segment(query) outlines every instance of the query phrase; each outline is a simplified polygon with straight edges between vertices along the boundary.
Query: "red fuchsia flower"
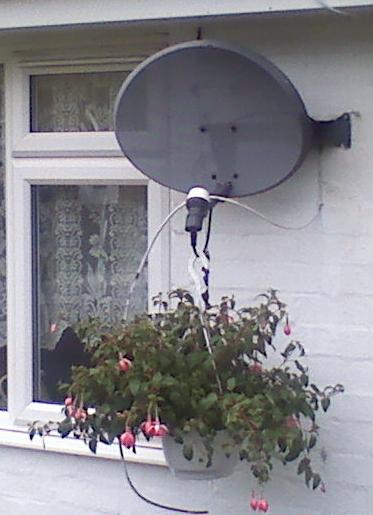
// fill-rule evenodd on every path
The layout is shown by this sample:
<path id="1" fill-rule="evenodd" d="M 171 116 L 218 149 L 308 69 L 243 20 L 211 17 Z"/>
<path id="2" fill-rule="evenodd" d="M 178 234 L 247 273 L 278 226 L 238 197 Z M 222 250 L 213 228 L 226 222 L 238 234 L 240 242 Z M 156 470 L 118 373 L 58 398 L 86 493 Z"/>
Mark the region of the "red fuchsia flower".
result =
<path id="1" fill-rule="evenodd" d="M 288 317 L 286 315 L 286 323 L 283 330 L 285 335 L 288 336 L 291 334 L 291 327 L 289 323 Z"/>
<path id="2" fill-rule="evenodd" d="M 258 507 L 259 511 L 267 512 L 269 508 L 269 504 L 267 500 L 263 499 L 262 499 L 258 501 Z"/>
<path id="3" fill-rule="evenodd" d="M 256 511 L 258 507 L 258 503 L 257 499 L 256 499 L 253 497 L 250 502 L 250 506 L 252 510 Z"/>
<path id="4" fill-rule="evenodd" d="M 148 437 L 153 437 L 157 436 L 159 437 L 163 437 L 169 434 L 169 431 L 167 425 L 163 424 L 160 423 L 160 420 L 157 416 L 153 422 L 150 417 L 151 416 L 148 416 L 147 421 L 142 423 L 140 427 L 144 434 Z"/>
<path id="5" fill-rule="evenodd" d="M 67 416 L 71 417 L 75 416 L 76 409 L 74 405 L 72 404 L 68 406 L 67 406 L 66 410 Z"/>
<path id="6" fill-rule="evenodd" d="M 78 408 L 75 413 L 74 418 L 75 416 L 76 420 L 79 420 L 84 422 L 87 418 L 87 413 L 85 409 L 83 408 Z"/>
<path id="7" fill-rule="evenodd" d="M 127 358 L 121 358 L 118 362 L 118 367 L 121 372 L 127 372 L 132 366 L 132 361 Z"/>
<path id="8" fill-rule="evenodd" d="M 65 398 L 64 403 L 66 407 L 72 405 L 73 403 L 73 398 L 69 396 Z"/>
<path id="9" fill-rule="evenodd" d="M 286 428 L 289 429 L 299 428 L 300 427 L 300 423 L 298 419 L 293 415 L 287 417 L 286 420 L 285 425 L 286 423 Z"/>
<path id="10" fill-rule="evenodd" d="M 150 435 L 149 433 L 153 425 L 150 415 L 148 415 L 147 420 L 141 423 L 140 426 L 141 431 L 143 432 L 145 436 L 149 437 Z"/>
<path id="11" fill-rule="evenodd" d="M 254 364 L 249 367 L 249 371 L 254 374 L 259 375 L 263 373 L 263 368 L 261 364 L 257 362 L 254 363 Z"/>
<path id="12" fill-rule="evenodd" d="M 127 428 L 125 432 L 121 434 L 120 439 L 120 443 L 125 447 L 128 449 L 132 448 L 135 446 L 136 440 L 135 436 L 129 428 Z"/>
<path id="13" fill-rule="evenodd" d="M 164 436 L 168 435 L 169 431 L 167 426 L 165 424 L 161 424 L 159 418 L 157 418 L 153 427 L 154 429 L 154 436 L 164 437 Z"/>

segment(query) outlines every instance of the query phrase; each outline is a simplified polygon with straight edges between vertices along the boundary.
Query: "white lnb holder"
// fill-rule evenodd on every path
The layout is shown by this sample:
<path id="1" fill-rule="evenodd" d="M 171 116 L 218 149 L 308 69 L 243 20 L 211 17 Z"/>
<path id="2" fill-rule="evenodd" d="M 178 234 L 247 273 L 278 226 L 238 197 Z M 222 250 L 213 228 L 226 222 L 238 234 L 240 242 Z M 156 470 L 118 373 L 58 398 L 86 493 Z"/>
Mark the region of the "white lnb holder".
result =
<path id="1" fill-rule="evenodd" d="M 209 210 L 210 206 L 210 197 L 208 192 L 205 188 L 199 187 L 194 187 L 188 192 L 186 204 L 188 211 L 186 222 L 185 230 L 188 232 L 195 233 L 201 231 L 203 222 L 203 220 L 206 216 Z"/>

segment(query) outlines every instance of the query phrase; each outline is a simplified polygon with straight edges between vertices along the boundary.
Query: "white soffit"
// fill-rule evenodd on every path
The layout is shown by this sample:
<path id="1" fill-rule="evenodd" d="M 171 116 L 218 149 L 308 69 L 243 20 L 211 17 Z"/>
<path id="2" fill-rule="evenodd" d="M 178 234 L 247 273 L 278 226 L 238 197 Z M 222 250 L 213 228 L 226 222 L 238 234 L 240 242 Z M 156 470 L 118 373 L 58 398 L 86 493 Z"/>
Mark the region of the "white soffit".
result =
<path id="1" fill-rule="evenodd" d="M 169 19 L 231 15 L 301 11 L 325 9 L 326 4 L 335 9 L 373 7 L 373 1 L 363 0 L 188 0 L 134 0 L 89 0 L 0 0 L 0 30 L 38 27 L 65 26 L 117 22 Z"/>

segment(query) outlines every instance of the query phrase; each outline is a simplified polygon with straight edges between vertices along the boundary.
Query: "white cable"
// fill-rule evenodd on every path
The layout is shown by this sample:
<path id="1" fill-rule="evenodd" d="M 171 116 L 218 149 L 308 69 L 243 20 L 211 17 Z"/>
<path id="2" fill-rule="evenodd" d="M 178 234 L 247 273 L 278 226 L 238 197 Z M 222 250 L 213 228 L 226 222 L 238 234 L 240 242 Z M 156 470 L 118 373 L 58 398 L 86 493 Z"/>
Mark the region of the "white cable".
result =
<path id="1" fill-rule="evenodd" d="M 307 222 L 301 225 L 297 226 L 289 226 L 277 223 L 273 221 L 265 215 L 253 208 L 244 204 L 233 199 L 216 195 L 211 195 L 210 198 L 216 200 L 230 204 L 240 207 L 273 226 L 285 230 L 301 230 L 307 227 L 313 223 L 317 218 L 322 210 L 323 204 L 322 202 L 319 202 L 317 211 L 313 217 Z"/>
<path id="2" fill-rule="evenodd" d="M 218 374 L 217 370 L 217 366 L 215 361 L 213 357 L 213 351 L 211 343 L 210 336 L 207 325 L 204 315 L 204 301 L 202 295 L 203 288 L 201 284 L 200 278 L 195 270 L 195 265 L 198 260 L 201 260 L 204 267 L 208 266 L 208 261 L 205 255 L 201 254 L 197 259 L 194 255 L 190 257 L 188 264 L 188 271 L 194 283 L 196 292 L 198 297 L 199 316 L 201 324 L 203 334 L 207 349 L 209 353 L 212 357 L 212 364 L 214 371 L 219 391 L 221 393 L 223 392 L 221 380 Z"/>
<path id="3" fill-rule="evenodd" d="M 129 306 L 136 283 L 140 276 L 146 264 L 149 255 L 158 237 L 163 229 L 175 214 L 182 209 L 186 205 L 186 201 L 184 201 L 173 209 L 167 216 L 159 227 L 155 234 L 150 242 L 137 270 L 133 281 L 130 286 L 129 291 L 126 302 L 124 312 L 124 320 L 127 320 L 128 314 Z"/>
<path id="4" fill-rule="evenodd" d="M 319 190 L 319 200 L 317 212 L 315 214 L 308 222 L 298 226 L 287 226 L 273 221 L 265 215 L 253 208 L 237 201 L 233 199 L 216 195 L 211 195 L 210 199 L 219 201 L 234 205 L 243 209 L 273 226 L 285 230 L 301 230 L 312 224 L 320 214 L 323 206 L 320 189 Z M 186 206 L 186 201 L 184 201 L 173 209 L 167 216 L 159 227 L 148 246 L 138 268 L 133 281 L 130 286 L 128 296 L 125 304 L 124 315 L 124 320 L 127 320 L 128 314 L 129 306 L 136 283 L 142 272 L 146 264 L 149 255 L 158 237 L 163 229 L 176 213 Z"/>
<path id="5" fill-rule="evenodd" d="M 322 0 L 316 0 L 319 5 L 320 5 L 329 11 L 336 14 L 347 16 L 349 16 L 349 14 L 337 8 L 330 6 L 326 1 Z"/>

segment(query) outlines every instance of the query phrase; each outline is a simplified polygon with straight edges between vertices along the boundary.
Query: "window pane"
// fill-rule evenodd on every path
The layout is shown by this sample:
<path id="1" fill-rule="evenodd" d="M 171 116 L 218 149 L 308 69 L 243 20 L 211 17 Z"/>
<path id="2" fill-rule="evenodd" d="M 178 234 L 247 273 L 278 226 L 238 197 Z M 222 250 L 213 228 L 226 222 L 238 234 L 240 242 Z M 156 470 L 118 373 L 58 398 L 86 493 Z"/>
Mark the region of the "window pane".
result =
<path id="1" fill-rule="evenodd" d="M 115 100 L 121 85 L 129 72 L 125 71 L 114 72 L 76 73 L 31 76 L 31 132 L 105 131 L 113 131 L 113 112 Z"/>
<path id="2" fill-rule="evenodd" d="M 87 356 L 83 353 L 81 344 L 70 327 L 79 319 L 83 320 L 90 316 L 97 317 L 109 323 L 121 320 L 129 287 L 147 244 L 146 186 L 33 186 L 34 302 L 34 400 L 45 401 L 61 401 L 61 396 L 58 390 L 58 381 L 68 382 L 71 365 L 86 362 Z M 145 310 L 147 302 L 146 274 L 137 286 L 131 307 L 131 313 Z"/>
<path id="3" fill-rule="evenodd" d="M 6 318 L 6 257 L 5 212 L 5 170 L 4 166 L 5 154 L 5 127 L 4 92 L 4 73 L 3 66 L 0 64 L 0 409 L 6 408 Z"/>

